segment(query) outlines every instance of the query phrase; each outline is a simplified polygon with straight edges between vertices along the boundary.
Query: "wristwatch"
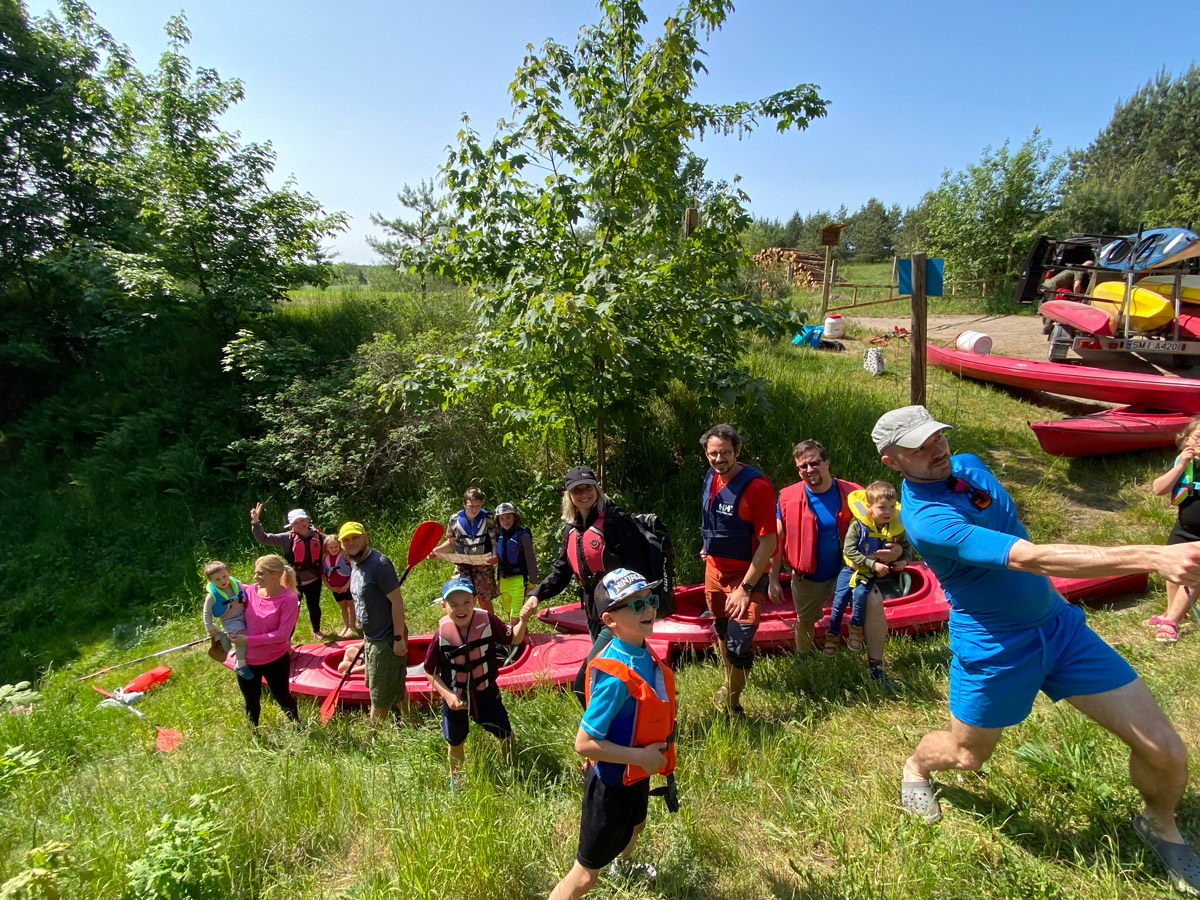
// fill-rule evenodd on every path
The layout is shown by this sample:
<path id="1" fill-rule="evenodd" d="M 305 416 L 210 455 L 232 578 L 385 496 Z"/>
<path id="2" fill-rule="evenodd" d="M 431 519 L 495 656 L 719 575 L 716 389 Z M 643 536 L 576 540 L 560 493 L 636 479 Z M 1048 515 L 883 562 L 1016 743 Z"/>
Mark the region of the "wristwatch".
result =
<path id="1" fill-rule="evenodd" d="M 748 582 L 743 582 L 741 586 L 744 591 L 748 594 L 752 594 L 754 591 L 754 585 Z"/>
<path id="2" fill-rule="evenodd" d="M 406 635 L 394 635 L 393 640 L 393 644 L 401 641 L 406 641 L 407 639 Z"/>

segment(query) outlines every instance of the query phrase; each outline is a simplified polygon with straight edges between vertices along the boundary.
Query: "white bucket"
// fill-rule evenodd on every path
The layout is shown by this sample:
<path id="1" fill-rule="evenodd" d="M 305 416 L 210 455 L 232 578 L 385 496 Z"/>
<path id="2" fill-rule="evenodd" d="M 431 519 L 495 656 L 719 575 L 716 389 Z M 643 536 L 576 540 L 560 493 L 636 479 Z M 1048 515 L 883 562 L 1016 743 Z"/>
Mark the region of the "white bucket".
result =
<path id="1" fill-rule="evenodd" d="M 831 313 L 827 315 L 824 324 L 824 336 L 830 338 L 841 338 L 844 334 L 844 325 L 842 316 L 837 313 Z"/>
<path id="2" fill-rule="evenodd" d="M 987 334 L 974 331 L 966 331 L 958 334 L 955 341 L 955 345 L 957 349 L 982 355 L 988 355 L 992 348 L 992 339 Z"/>

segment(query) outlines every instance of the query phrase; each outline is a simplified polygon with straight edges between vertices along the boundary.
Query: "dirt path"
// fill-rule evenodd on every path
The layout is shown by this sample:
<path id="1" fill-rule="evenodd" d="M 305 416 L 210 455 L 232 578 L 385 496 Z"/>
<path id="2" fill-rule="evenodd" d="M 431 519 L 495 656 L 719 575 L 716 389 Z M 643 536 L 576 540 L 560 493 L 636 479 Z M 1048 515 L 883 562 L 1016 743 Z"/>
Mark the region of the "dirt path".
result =
<path id="1" fill-rule="evenodd" d="M 1040 317 L 1032 316 L 971 314 L 967 315 L 930 315 L 927 327 L 929 339 L 936 342 L 951 344 L 959 333 L 965 331 L 977 331 L 989 335 L 993 341 L 992 353 L 1032 360 L 1046 360 L 1048 348 Z M 909 317 L 862 317 L 844 313 L 847 322 L 860 328 L 862 343 L 877 335 L 891 335 L 895 326 L 910 327 Z"/>
<path id="2" fill-rule="evenodd" d="M 1049 344 L 1042 328 L 1042 318 L 1037 316 L 971 314 L 967 315 L 930 315 L 927 327 L 929 339 L 934 342 L 952 345 L 957 335 L 964 331 L 977 331 L 989 335 L 993 341 L 992 354 L 1041 361 L 1047 361 Z M 1163 367 L 1128 353 L 1104 353 L 1091 356 L 1083 363 L 1106 368 L 1151 374 L 1163 374 L 1197 378 L 1200 372 L 1192 368 Z M 894 326 L 908 328 L 911 324 L 908 317 L 861 317 L 843 312 L 847 323 L 859 328 L 859 338 L 846 341 L 848 348 L 857 349 L 876 335 L 892 335 Z M 1078 355 L 1071 351 L 1069 361 L 1081 361 Z"/>

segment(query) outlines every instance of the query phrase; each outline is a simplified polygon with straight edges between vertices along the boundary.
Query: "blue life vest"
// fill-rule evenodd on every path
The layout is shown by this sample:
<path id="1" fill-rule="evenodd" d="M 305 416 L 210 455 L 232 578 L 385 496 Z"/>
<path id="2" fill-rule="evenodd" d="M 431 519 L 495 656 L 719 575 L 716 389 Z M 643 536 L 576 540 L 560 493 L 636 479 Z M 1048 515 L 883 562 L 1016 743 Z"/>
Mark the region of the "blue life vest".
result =
<path id="1" fill-rule="evenodd" d="M 487 509 L 482 509 L 473 522 L 468 521 L 465 510 L 460 510 L 452 521 L 452 530 L 455 542 L 455 549 L 458 554 L 489 556 L 492 551 L 491 537 L 486 524 L 491 514 Z"/>
<path id="2" fill-rule="evenodd" d="M 528 528 L 520 527 L 508 531 L 500 530 L 497 552 L 501 574 L 506 577 L 529 574 L 527 566 L 521 554 L 521 539 L 523 535 L 532 534 Z"/>
<path id="3" fill-rule="evenodd" d="M 235 592 L 228 596 L 209 581 L 208 588 L 212 598 L 211 612 L 214 617 L 219 618 L 225 614 L 231 604 L 236 602 L 245 603 L 247 599 L 244 588 L 236 579 L 231 577 L 231 588 L 236 588 Z"/>
<path id="4" fill-rule="evenodd" d="M 744 491 L 753 480 L 764 475 L 761 471 L 749 465 L 743 465 L 740 471 L 715 496 L 711 496 L 715 471 L 710 468 L 703 482 L 701 494 L 703 547 L 706 554 L 749 562 L 753 556 L 753 544 L 754 530 L 752 523 L 740 518 L 737 513 L 738 505 Z"/>

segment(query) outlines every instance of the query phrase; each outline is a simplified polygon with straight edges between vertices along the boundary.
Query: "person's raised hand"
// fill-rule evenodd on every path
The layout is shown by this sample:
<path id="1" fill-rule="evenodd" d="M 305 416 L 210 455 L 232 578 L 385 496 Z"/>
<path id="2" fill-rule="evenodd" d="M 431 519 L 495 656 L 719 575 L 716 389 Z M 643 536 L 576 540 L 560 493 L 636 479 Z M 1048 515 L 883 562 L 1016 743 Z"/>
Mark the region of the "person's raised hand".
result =
<path id="1" fill-rule="evenodd" d="M 250 511 L 250 521 L 255 524 L 260 523 L 261 514 L 263 507 L 263 502 L 258 502 Z"/>
<path id="2" fill-rule="evenodd" d="M 1179 455 L 1180 464 L 1185 464 L 1193 460 L 1197 454 L 1197 448 L 1190 443 L 1182 448 Z"/>
<path id="3" fill-rule="evenodd" d="M 523 620 L 528 621 L 536 611 L 538 606 L 538 602 L 536 598 L 529 598 L 522 606 L 518 617 Z"/>

